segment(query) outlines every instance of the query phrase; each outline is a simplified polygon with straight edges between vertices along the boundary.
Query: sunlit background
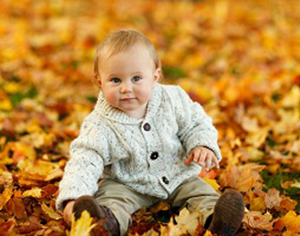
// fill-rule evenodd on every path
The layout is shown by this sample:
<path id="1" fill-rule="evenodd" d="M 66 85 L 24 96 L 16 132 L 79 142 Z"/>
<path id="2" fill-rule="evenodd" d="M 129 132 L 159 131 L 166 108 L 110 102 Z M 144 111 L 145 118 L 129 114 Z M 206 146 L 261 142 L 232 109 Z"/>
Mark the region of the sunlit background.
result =
<path id="1" fill-rule="evenodd" d="M 299 0 L 193 0 L 151 0 L 134 0 L 130 1 L 118 0 L 17 0 L 1 0 L 0 8 L 0 175 L 0 192 L 8 189 L 0 207 L 4 209 L 0 216 L 7 220 L 14 215 L 5 206 L 15 190 L 27 191 L 34 187 L 57 186 L 68 158 L 70 142 L 77 136 L 82 119 L 93 109 L 99 90 L 92 82 L 94 53 L 97 46 L 111 31 L 124 28 L 132 28 L 141 31 L 153 42 L 162 61 L 164 78 L 161 82 L 181 85 L 190 95 L 192 99 L 202 104 L 219 131 L 219 144 L 223 153 L 222 170 L 214 175 L 213 179 L 220 190 L 227 186 L 234 187 L 244 194 L 247 205 L 251 212 L 261 212 L 259 216 L 249 215 L 250 219 L 263 219 L 265 210 L 272 210 L 274 219 L 286 216 L 289 211 L 299 213 L 300 206 L 289 198 L 299 201 L 299 186 L 295 185 L 300 179 L 300 4 Z M 275 210 L 263 200 L 265 196 L 254 188 L 267 190 L 275 187 L 280 193 L 286 207 Z M 283 227 L 259 226 L 249 223 L 243 226 L 249 232 L 267 229 L 271 232 L 282 232 Z M 56 194 L 53 199 L 45 201 L 52 210 Z M 288 231 L 299 232 L 291 228 L 287 227 Z M 20 220 L 25 213 L 15 217 Z M 42 200 L 36 200 L 38 206 Z M 30 191 L 26 196 L 32 196 Z"/>

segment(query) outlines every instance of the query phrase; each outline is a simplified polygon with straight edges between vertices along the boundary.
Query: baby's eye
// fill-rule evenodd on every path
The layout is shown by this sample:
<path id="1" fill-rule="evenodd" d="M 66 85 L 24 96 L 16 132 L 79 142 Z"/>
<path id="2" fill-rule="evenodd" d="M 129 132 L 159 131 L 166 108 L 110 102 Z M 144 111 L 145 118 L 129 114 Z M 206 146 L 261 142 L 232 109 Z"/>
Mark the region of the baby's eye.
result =
<path id="1" fill-rule="evenodd" d="M 111 80 L 110 81 L 114 83 L 120 83 L 122 81 L 118 78 L 111 78 Z"/>
<path id="2" fill-rule="evenodd" d="M 134 76 L 132 79 L 133 82 L 137 82 L 141 80 L 142 78 L 139 76 Z"/>

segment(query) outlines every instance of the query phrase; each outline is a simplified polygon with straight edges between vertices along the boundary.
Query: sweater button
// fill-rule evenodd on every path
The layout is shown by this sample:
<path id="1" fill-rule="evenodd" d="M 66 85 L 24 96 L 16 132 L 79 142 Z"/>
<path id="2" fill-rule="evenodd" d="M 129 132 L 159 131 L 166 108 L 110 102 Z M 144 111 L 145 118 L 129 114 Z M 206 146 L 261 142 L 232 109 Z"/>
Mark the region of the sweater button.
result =
<path id="1" fill-rule="evenodd" d="M 169 180 L 164 176 L 163 175 L 162 179 L 165 184 L 169 184 Z"/>
<path id="2" fill-rule="evenodd" d="M 151 127 L 148 123 L 145 123 L 143 127 L 145 131 L 150 131 Z"/>
<path id="3" fill-rule="evenodd" d="M 153 161 L 154 160 L 157 159 L 159 155 L 158 156 L 158 152 L 153 152 L 150 157 Z"/>

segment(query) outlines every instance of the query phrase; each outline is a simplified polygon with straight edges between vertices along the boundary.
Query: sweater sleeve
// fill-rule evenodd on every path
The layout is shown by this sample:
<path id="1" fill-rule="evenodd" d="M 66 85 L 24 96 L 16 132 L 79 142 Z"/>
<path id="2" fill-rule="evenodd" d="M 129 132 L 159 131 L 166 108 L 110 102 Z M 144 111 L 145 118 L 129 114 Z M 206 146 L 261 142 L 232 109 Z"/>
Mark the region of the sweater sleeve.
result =
<path id="1" fill-rule="evenodd" d="M 179 128 L 178 133 L 179 138 L 183 144 L 186 149 L 188 156 L 191 150 L 197 146 L 204 146 L 208 148 L 213 151 L 219 162 L 222 158 L 217 142 L 218 137 L 218 133 L 216 129 L 212 124 L 212 120 L 205 112 L 203 108 L 199 103 L 193 102 L 185 91 L 181 87 L 177 86 L 176 89 L 176 98 L 175 112 L 178 125 Z"/>
<path id="2" fill-rule="evenodd" d="M 97 191 L 98 187 L 97 182 L 103 172 L 104 166 L 108 161 L 108 145 L 105 136 L 100 134 L 99 129 L 96 125 L 90 122 L 84 121 L 81 127 L 79 136 L 71 143 L 70 150 L 70 155 L 71 157 L 65 168 L 63 177 L 59 185 L 59 194 L 56 203 L 56 207 L 59 211 L 63 211 L 66 201 L 74 199 L 84 195 L 93 195 Z"/>

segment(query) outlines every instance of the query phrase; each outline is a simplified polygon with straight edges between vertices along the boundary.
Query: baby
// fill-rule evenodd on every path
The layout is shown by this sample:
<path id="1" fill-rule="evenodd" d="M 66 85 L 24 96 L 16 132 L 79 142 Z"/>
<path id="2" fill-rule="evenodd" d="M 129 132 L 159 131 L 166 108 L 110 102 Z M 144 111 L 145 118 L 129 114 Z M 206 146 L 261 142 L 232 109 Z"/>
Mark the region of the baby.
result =
<path id="1" fill-rule="evenodd" d="M 196 175 L 200 173 L 202 165 L 207 171 L 214 166 L 218 169 L 221 156 L 217 141 L 217 132 L 213 125 L 210 117 L 206 115 L 201 105 L 192 101 L 184 90 L 178 86 L 158 84 L 161 74 L 161 63 L 153 45 L 143 34 L 134 30 L 120 30 L 109 35 L 99 46 L 96 52 L 94 68 L 95 79 L 101 88 L 97 102 L 93 111 L 85 118 L 80 130 L 79 136 L 71 143 L 70 152 L 71 158 L 66 166 L 63 178 L 59 186 L 59 195 L 56 202 L 58 210 L 63 211 L 65 221 L 70 223 L 73 212 L 77 220 L 85 209 L 96 219 L 105 218 L 103 229 L 109 231 L 109 235 L 125 235 L 128 228 L 132 224 L 131 214 L 143 207 L 149 207 L 161 200 L 165 200 L 173 207 L 186 207 L 190 211 L 199 211 L 202 215 L 201 224 L 215 233 L 221 233 L 232 236 L 239 229 L 244 213 L 244 203 L 242 195 L 234 190 L 228 190 L 221 196 L 208 184 Z"/>

